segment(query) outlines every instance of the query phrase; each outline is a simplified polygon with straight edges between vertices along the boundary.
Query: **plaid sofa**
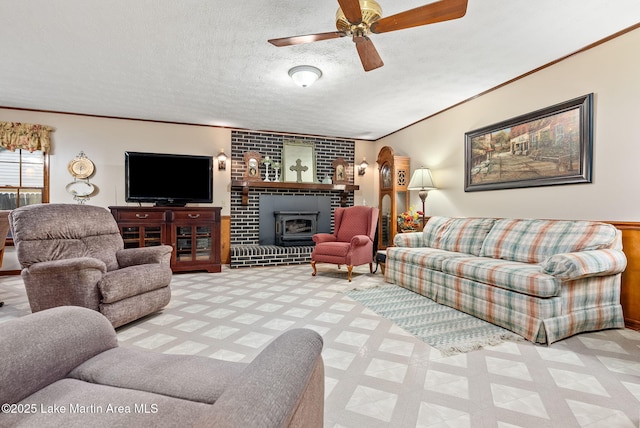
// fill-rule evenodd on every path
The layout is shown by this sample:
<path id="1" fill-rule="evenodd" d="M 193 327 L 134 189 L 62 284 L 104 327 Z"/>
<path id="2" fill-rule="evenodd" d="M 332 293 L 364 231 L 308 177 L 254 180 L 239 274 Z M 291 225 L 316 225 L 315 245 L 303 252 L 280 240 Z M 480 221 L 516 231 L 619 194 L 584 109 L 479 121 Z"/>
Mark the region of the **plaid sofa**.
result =
<path id="1" fill-rule="evenodd" d="M 398 234 L 394 240 L 394 246 L 387 248 L 385 276 L 386 281 L 409 289 L 442 304 L 449 306 L 508 329 L 533 342 L 548 344 L 581 332 L 624 327 L 620 295 L 621 275 L 626 266 L 626 258 L 622 250 L 621 232 L 611 225 L 597 222 L 553 220 L 430 217 L 422 232 Z"/>

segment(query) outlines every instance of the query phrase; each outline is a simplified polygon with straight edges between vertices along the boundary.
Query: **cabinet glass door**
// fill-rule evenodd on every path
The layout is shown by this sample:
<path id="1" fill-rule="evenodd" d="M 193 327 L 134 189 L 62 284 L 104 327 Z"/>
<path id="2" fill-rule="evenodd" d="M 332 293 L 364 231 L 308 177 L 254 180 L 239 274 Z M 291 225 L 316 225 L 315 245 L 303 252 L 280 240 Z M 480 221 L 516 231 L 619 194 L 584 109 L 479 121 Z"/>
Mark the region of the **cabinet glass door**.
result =
<path id="1" fill-rule="evenodd" d="M 144 236 L 144 247 L 154 246 L 158 246 L 162 244 L 162 226 L 155 226 L 153 227 L 142 227 Z"/>
<path id="2" fill-rule="evenodd" d="M 196 234 L 196 246 L 195 259 L 201 261 L 205 261 L 211 259 L 211 252 L 212 246 L 211 244 L 212 230 L 211 226 L 195 226 Z"/>
<path id="3" fill-rule="evenodd" d="M 211 245 L 212 233 L 212 226 L 176 226 L 176 262 L 202 261 L 206 261 L 211 259 L 212 249 Z"/>
<path id="4" fill-rule="evenodd" d="M 189 261 L 193 260 L 192 254 L 193 246 L 193 235 L 191 226 L 177 226 L 176 229 L 176 261 Z"/>
<path id="5" fill-rule="evenodd" d="M 124 243 L 124 248 L 137 248 L 142 247 L 157 246 L 162 244 L 162 226 L 126 226 L 121 228 L 121 233 Z"/>

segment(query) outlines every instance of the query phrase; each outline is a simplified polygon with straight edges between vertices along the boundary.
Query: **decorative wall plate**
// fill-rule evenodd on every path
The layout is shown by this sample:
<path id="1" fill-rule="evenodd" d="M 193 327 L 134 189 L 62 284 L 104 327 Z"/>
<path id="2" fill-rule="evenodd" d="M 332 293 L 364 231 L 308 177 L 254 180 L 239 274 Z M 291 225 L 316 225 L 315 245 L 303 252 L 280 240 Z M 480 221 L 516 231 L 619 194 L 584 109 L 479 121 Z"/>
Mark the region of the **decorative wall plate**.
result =
<path id="1" fill-rule="evenodd" d="M 70 161 L 68 165 L 68 170 L 71 175 L 76 178 L 84 179 L 92 175 L 94 171 L 95 166 L 91 160 L 85 157 L 77 157 Z"/>
<path id="2" fill-rule="evenodd" d="M 66 191 L 71 194 L 75 197 L 88 197 L 94 192 L 95 188 L 92 184 L 87 181 L 79 180 L 70 183 L 66 185 Z"/>

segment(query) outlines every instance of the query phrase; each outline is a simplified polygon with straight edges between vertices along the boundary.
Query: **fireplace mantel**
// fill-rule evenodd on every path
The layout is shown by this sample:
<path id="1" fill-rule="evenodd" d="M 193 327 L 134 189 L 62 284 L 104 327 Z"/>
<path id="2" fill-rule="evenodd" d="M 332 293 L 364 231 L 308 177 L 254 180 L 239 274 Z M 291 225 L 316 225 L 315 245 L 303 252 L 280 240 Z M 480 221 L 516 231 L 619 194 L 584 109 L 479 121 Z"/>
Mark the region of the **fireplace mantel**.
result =
<path id="1" fill-rule="evenodd" d="M 359 185 L 345 184 L 333 184 L 311 183 L 283 182 L 277 182 L 234 180 L 231 183 L 231 188 L 236 190 L 240 189 L 242 192 L 242 205 L 248 205 L 249 190 L 252 188 L 271 189 L 296 190 L 317 191 L 334 191 L 341 192 L 341 200 L 345 202 L 340 204 L 344 207 L 349 192 L 352 192 L 359 189 Z"/>

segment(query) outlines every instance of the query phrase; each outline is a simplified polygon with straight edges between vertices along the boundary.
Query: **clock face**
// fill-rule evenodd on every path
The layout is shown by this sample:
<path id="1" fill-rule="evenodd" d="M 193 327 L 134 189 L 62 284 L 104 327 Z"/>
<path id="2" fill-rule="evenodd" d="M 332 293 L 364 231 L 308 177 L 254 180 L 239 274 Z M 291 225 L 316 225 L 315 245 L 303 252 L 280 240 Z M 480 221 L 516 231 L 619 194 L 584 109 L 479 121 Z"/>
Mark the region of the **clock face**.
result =
<path id="1" fill-rule="evenodd" d="M 382 188 L 391 188 L 392 185 L 391 180 L 391 173 L 390 168 L 388 164 L 386 164 L 381 167 L 380 172 L 382 180 Z"/>
<path id="2" fill-rule="evenodd" d="M 78 158 L 71 161 L 68 166 L 68 170 L 71 175 L 76 178 L 86 178 L 90 176 L 94 171 L 94 165 L 92 161 L 86 158 Z"/>
<path id="3" fill-rule="evenodd" d="M 249 175 L 252 176 L 257 176 L 258 172 L 258 163 L 256 159 L 255 158 L 251 158 L 248 162 L 249 170 Z"/>

